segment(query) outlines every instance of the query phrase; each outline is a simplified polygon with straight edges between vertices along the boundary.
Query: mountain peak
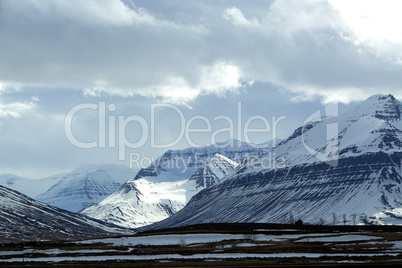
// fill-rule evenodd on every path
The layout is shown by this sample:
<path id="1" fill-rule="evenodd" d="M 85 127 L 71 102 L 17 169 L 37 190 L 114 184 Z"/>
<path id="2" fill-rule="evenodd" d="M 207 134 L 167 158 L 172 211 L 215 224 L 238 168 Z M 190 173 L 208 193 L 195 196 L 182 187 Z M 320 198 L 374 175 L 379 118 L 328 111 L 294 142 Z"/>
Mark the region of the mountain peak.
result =
<path id="1" fill-rule="evenodd" d="M 377 94 L 370 97 L 359 105 L 351 110 L 350 112 L 353 117 L 371 116 L 382 120 L 389 121 L 393 122 L 401 120 L 402 103 L 397 100 L 393 95 L 389 94 L 387 95 Z"/>
<path id="2" fill-rule="evenodd" d="M 371 99 L 376 100 L 386 99 L 390 99 L 394 100 L 396 98 L 391 94 L 377 94 L 370 96 L 367 100 Z"/>
<path id="3" fill-rule="evenodd" d="M 210 163 L 215 162 L 219 162 L 226 161 L 234 165 L 236 165 L 238 164 L 234 161 L 230 159 L 225 156 L 218 153 L 214 154 L 207 162 L 207 164 Z"/>

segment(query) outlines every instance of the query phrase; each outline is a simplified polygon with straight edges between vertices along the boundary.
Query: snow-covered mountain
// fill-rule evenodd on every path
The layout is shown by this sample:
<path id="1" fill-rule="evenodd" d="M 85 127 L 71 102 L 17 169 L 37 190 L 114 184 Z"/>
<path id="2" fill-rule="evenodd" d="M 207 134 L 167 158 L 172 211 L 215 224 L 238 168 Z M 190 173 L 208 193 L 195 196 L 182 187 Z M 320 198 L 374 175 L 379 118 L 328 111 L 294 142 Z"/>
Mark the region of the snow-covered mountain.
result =
<path id="1" fill-rule="evenodd" d="M 84 216 L 53 207 L 35 200 L 27 196 L 6 187 L 0 186 L 0 234 L 1 232 L 0 242 L 38 241 L 41 240 L 55 240 L 78 239 L 91 237 L 133 233 L 135 231 L 125 229 Z"/>
<path id="2" fill-rule="evenodd" d="M 203 167 L 208 160 L 216 154 L 220 154 L 237 163 L 239 163 L 247 159 L 263 155 L 267 153 L 275 143 L 270 142 L 262 145 L 254 145 L 232 139 L 227 142 L 219 143 L 201 147 L 191 147 L 181 150 L 170 150 L 166 152 L 152 163 L 149 167 L 141 169 L 134 179 L 145 178 L 150 181 L 157 182 L 177 181 L 190 178 L 198 168 Z"/>
<path id="3" fill-rule="evenodd" d="M 190 178 L 189 181 L 194 181 L 197 189 L 202 189 L 207 188 L 221 181 L 225 176 L 233 171 L 238 165 L 238 163 L 226 157 L 219 154 L 216 154 L 211 158 L 201 167 L 196 170 Z"/>
<path id="4" fill-rule="evenodd" d="M 121 185 L 128 180 L 133 178 L 136 172 L 123 165 L 114 165 L 108 164 L 106 165 L 84 165 L 69 173 L 63 176 L 61 180 L 44 193 L 36 197 L 36 199 L 53 206 L 77 213 L 83 209 L 98 203 L 111 194 L 120 188 Z"/>
<path id="5" fill-rule="evenodd" d="M 321 219 L 328 223 L 340 221 L 344 213 L 350 224 L 354 214 L 358 217 L 373 216 L 371 220 L 380 220 L 381 215 L 400 215 L 398 208 L 402 207 L 402 130 L 401 112 L 402 104 L 391 95 L 375 95 L 353 109 L 335 117 L 322 117 L 320 121 L 311 121 L 297 130 L 286 140 L 282 142 L 270 152 L 254 161 L 244 163 L 222 182 L 206 189 L 197 194 L 181 211 L 169 218 L 147 228 L 161 228 L 211 222 L 282 222 L 287 220 L 291 213 L 294 219 L 299 218 L 306 222 L 317 223 Z M 273 168 L 267 167 L 267 160 L 282 164 Z M 336 135 L 328 136 L 327 129 L 337 129 Z"/>
<path id="6" fill-rule="evenodd" d="M 36 196 L 45 192 L 51 187 L 59 181 L 65 174 L 54 175 L 50 177 L 42 179 L 30 179 L 22 177 L 12 174 L 0 174 L 0 185 L 4 186 L 22 193 L 34 199 Z"/>
<path id="7" fill-rule="evenodd" d="M 145 176 L 137 175 L 135 179 L 127 181 L 118 191 L 114 193 L 98 204 L 88 208 L 82 211 L 83 214 L 115 224 L 127 227 L 138 227 L 150 224 L 164 219 L 172 215 L 184 207 L 187 202 L 197 193 L 201 190 L 214 184 L 219 182 L 224 176 L 232 172 L 238 164 L 226 157 L 219 154 L 214 155 L 208 159 L 206 155 L 202 156 L 207 161 L 197 169 L 195 164 L 200 164 L 201 160 L 191 162 L 188 168 L 173 165 L 174 161 L 173 152 L 168 153 L 170 161 L 170 166 L 152 165 L 159 168 L 149 176 Z M 190 154 L 185 155 L 194 161 L 197 158 Z M 148 174 L 143 171 L 138 174 Z"/>

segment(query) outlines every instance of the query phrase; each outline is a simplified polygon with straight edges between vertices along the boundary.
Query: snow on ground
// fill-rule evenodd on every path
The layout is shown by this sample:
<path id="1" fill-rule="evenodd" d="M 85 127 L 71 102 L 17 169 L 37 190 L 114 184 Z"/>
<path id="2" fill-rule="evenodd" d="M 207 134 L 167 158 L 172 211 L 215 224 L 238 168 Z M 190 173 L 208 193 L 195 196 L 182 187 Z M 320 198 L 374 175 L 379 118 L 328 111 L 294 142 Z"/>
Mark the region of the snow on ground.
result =
<path id="1" fill-rule="evenodd" d="M 260 244 L 250 243 L 239 243 L 241 244 L 236 244 L 236 247 L 248 247 L 259 246 Z M 261 244 L 261 245 L 262 245 L 266 246 L 270 244 Z"/>
<path id="2" fill-rule="evenodd" d="M 95 254 L 100 253 L 115 252 L 119 252 L 119 250 L 115 250 L 113 249 L 109 250 L 101 249 L 95 249 L 75 250 L 61 250 L 56 248 L 54 249 L 41 250 L 35 249 L 28 249 L 20 251 L 0 251 L 0 256 L 8 256 L 17 255 L 30 254 L 34 253 L 38 254 L 38 253 L 50 255 L 65 254 Z"/>
<path id="3" fill-rule="evenodd" d="M 204 243 L 215 242 L 219 242 L 225 240 L 231 240 L 244 239 L 244 235 L 222 234 L 184 234 L 182 235 L 165 235 L 143 236 L 116 238 L 98 239 L 81 241 L 76 243 L 85 244 L 99 243 L 112 244 L 115 246 L 122 246 L 145 245 L 166 245 L 189 244 Z"/>
<path id="4" fill-rule="evenodd" d="M 0 262 L 33 262 L 31 261 L 40 262 L 51 262 L 74 261 L 96 261 L 119 260 L 147 260 L 170 259 L 220 259 L 243 258 L 314 258 L 318 258 L 323 256 L 327 256 L 327 254 L 311 253 L 287 253 L 265 254 L 257 254 L 253 253 L 249 254 L 245 253 L 228 253 L 214 254 L 211 253 L 207 254 L 198 254 L 187 256 L 176 254 L 152 255 L 132 255 L 110 256 L 87 256 L 65 257 L 52 257 L 30 258 L 16 258 L 10 259 L 0 260 Z M 389 254 L 377 253 L 370 253 L 366 254 L 331 254 L 331 256 L 360 256 L 364 257 L 377 256 L 382 256 L 386 255 L 397 256 L 398 253 Z"/>
<path id="5" fill-rule="evenodd" d="M 390 244 L 391 242 L 394 246 L 392 247 L 396 250 L 402 250 L 402 241 L 390 241 Z"/>
<path id="6" fill-rule="evenodd" d="M 306 234 L 272 235 L 259 234 L 255 235 L 239 234 L 205 233 L 201 234 L 188 234 L 154 235 L 113 238 L 93 239 L 66 243 L 70 244 L 81 245 L 84 249 L 70 250 L 63 250 L 56 248 L 52 249 L 40 250 L 30 248 L 20 251 L 0 251 L 0 256 L 11 257 L 10 259 L 0 259 L 0 262 L 17 262 L 21 261 L 30 262 L 51 262 L 74 261 L 96 261 L 119 260 L 161 260 L 165 261 L 181 259 L 206 259 L 218 261 L 221 259 L 244 258 L 319 258 L 325 256 L 350 258 L 350 257 L 393 256 L 399 256 L 402 246 L 402 241 L 387 241 L 382 237 L 367 235 L 361 235 L 357 233 L 340 233 L 332 234 L 324 233 Z M 362 252 L 334 253 L 308 253 L 304 252 L 292 253 L 269 253 L 265 254 L 258 253 L 240 253 L 224 252 L 226 248 L 234 248 L 261 246 L 274 246 L 278 243 L 290 241 L 298 243 L 319 242 L 323 243 L 340 242 L 353 242 L 367 244 L 371 244 L 379 242 L 393 245 L 392 249 L 385 249 L 380 251 L 363 253 Z M 206 243 L 226 241 L 231 239 L 231 242 L 221 244 L 214 250 L 207 253 L 188 255 L 173 254 L 141 255 L 134 254 L 130 255 L 126 254 L 138 246 L 144 245 L 151 246 L 179 245 L 187 247 L 201 246 Z M 47 256 L 36 258 L 21 258 L 25 254 L 33 254 L 36 253 L 47 254 Z M 107 249 L 91 249 L 92 245 L 100 243 L 107 245 Z M 110 246 L 115 246 L 117 249 L 110 249 Z M 67 254 L 70 256 L 64 256 L 60 254 Z"/>
<path id="7" fill-rule="evenodd" d="M 374 224 L 379 225 L 402 225 L 402 208 L 395 208 L 376 213 L 370 217 L 371 220 Z"/>
<path id="8" fill-rule="evenodd" d="M 341 235 L 341 236 L 321 237 L 316 237 L 306 238 L 296 241 L 299 242 L 345 242 L 360 241 L 365 240 L 384 239 L 380 237 L 369 236 L 363 235 Z"/>
<path id="9" fill-rule="evenodd" d="M 142 236 L 116 238 L 96 239 L 80 241 L 76 243 L 83 244 L 101 243 L 108 244 L 112 244 L 116 246 L 153 245 L 172 245 L 185 244 L 187 245 L 201 243 L 218 242 L 226 240 L 234 240 L 247 239 L 247 236 L 242 234 L 229 234 L 210 233 L 206 234 L 189 234 Z M 269 235 L 259 234 L 253 236 L 252 240 L 255 242 L 297 240 L 295 239 L 303 238 L 300 240 L 296 242 L 342 242 L 368 240 L 378 240 L 383 238 L 373 236 L 342 234 L 339 236 L 333 236 L 333 234 L 306 234 L 284 235 Z"/>

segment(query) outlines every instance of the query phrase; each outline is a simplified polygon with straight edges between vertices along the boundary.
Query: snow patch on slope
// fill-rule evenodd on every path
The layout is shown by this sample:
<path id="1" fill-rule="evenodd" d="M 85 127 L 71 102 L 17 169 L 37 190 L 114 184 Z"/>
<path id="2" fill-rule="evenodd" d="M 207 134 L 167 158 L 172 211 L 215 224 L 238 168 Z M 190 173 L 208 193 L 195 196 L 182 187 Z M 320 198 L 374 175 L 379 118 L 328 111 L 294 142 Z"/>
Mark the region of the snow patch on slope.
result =
<path id="1" fill-rule="evenodd" d="M 402 225 L 402 208 L 395 208 L 393 209 L 387 210 L 376 213 L 369 218 L 369 223 L 375 224 L 378 225 Z"/>

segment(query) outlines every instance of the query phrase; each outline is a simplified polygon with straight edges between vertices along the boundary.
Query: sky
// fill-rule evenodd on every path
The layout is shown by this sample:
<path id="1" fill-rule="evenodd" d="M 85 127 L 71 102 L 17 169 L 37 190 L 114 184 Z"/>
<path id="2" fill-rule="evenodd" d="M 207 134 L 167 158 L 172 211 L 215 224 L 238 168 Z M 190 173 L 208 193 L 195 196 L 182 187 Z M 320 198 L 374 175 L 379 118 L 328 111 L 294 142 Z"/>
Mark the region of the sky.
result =
<path id="1" fill-rule="evenodd" d="M 176 0 L 26 0 L 22 1 L 0 0 L 0 174 L 12 173 L 31 178 L 40 178 L 71 170 L 83 164 L 115 163 L 134 167 L 141 162 L 145 164 L 168 150 L 225 141 L 231 137 L 253 143 L 262 143 L 274 138 L 285 138 L 301 125 L 308 116 L 331 101 L 338 101 L 340 111 L 346 110 L 374 94 L 391 94 L 402 100 L 402 36 L 399 28 L 402 22 L 400 1 L 287 0 L 245 1 L 206 0 L 202 1 Z"/>

